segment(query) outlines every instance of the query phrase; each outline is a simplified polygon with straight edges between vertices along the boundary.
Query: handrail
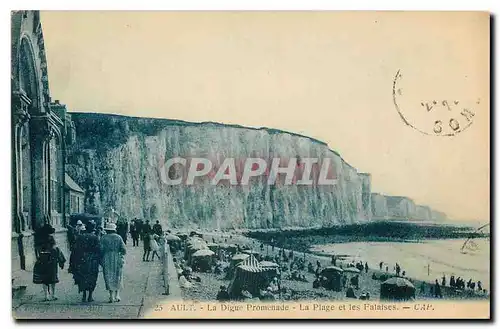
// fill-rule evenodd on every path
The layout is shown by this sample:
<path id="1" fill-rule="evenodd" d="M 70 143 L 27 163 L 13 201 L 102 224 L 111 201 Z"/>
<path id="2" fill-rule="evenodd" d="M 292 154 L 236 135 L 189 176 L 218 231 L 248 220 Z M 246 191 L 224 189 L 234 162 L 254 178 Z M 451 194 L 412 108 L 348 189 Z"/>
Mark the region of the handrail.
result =
<path id="1" fill-rule="evenodd" d="M 162 273 L 164 284 L 165 291 L 162 295 L 169 295 L 170 293 L 169 275 L 168 268 L 169 256 L 168 258 L 169 248 L 168 243 L 165 238 L 160 239 L 160 244 L 162 245 L 161 249 L 162 269 Z"/>

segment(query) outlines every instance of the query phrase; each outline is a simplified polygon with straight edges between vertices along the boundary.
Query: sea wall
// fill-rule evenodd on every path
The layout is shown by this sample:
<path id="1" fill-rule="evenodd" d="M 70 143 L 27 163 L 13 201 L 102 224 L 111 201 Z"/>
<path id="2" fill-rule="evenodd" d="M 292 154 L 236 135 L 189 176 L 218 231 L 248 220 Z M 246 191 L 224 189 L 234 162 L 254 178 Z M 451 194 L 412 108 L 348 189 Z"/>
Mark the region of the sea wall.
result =
<path id="1" fill-rule="evenodd" d="M 257 129 L 211 123 L 193 123 L 161 119 L 138 118 L 90 113 L 73 113 L 72 117 L 75 124 L 78 141 L 68 152 L 67 172 L 86 191 L 85 202 L 86 211 L 107 216 L 114 210 L 119 215 L 129 219 L 136 217 L 152 220 L 159 220 L 170 227 L 184 227 L 210 229 L 308 227 L 360 222 L 371 220 L 371 184 L 369 175 L 360 173 L 322 142 L 308 137 L 272 129 Z M 168 185 L 162 180 L 161 172 L 165 159 L 176 157 L 206 157 L 219 162 L 228 157 L 243 159 L 250 157 L 269 158 L 318 158 L 321 164 L 326 158 L 330 159 L 337 182 L 334 186 L 293 186 L 270 185 L 258 179 L 247 186 L 233 186 L 213 185 L 203 180 L 192 186 L 181 185 L 175 186 Z"/>

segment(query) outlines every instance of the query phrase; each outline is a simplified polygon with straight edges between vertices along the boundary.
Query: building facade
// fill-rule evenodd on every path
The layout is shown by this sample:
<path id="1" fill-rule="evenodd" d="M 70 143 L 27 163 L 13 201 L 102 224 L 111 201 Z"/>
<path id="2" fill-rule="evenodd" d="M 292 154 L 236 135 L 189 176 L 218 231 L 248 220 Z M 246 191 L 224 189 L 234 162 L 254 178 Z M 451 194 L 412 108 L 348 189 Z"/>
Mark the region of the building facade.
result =
<path id="1" fill-rule="evenodd" d="M 62 114 L 57 103 L 51 103 L 48 80 L 47 64 L 39 11 L 18 11 L 11 13 L 12 40 L 11 45 L 11 72 L 12 162 L 12 266 L 14 274 L 17 270 L 31 270 L 35 260 L 33 233 L 46 223 L 50 223 L 56 230 L 55 237 L 60 247 L 65 248 L 67 244 L 64 184 L 65 180 L 65 154 L 66 144 L 71 134 L 71 119 L 64 110 Z"/>
<path id="2" fill-rule="evenodd" d="M 84 212 L 84 202 L 85 192 L 66 172 L 65 177 L 65 199 L 66 205 L 65 210 L 68 215 L 76 214 L 80 214 Z"/>

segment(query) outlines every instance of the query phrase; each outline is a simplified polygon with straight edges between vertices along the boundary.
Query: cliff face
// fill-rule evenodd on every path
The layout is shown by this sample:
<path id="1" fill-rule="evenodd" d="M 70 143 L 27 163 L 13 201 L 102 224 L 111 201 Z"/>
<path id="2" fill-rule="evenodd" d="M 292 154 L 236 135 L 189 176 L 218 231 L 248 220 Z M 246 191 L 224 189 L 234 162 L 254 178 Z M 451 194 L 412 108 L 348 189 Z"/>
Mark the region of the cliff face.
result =
<path id="1" fill-rule="evenodd" d="M 379 219 L 384 219 L 388 218 L 389 214 L 386 197 L 380 194 L 376 193 L 372 193 L 371 195 L 371 199 L 372 213 L 373 217 Z"/>
<path id="2" fill-rule="evenodd" d="M 241 228 L 264 228 L 325 226 L 369 220 L 371 215 L 370 184 L 369 175 L 360 174 L 324 143 L 307 137 L 270 129 L 256 129 L 210 123 L 191 123 L 160 119 L 135 118 L 111 115 L 84 113 L 73 113 L 72 117 L 76 127 L 77 141 L 73 149 L 68 152 L 67 170 L 71 177 L 86 190 L 85 206 L 87 211 L 108 216 L 112 208 L 122 216 L 131 219 L 135 217 L 160 221 L 170 227 L 183 227 L 208 229 Z M 310 157 L 322 159 L 329 158 L 338 184 L 332 186 L 285 186 L 265 184 L 263 180 L 255 180 L 247 186 L 214 186 L 203 180 L 192 186 L 181 185 L 173 186 L 165 184 L 161 177 L 161 172 L 165 159 L 176 157 L 208 157 L 216 162 L 228 157 L 239 159 L 254 157 L 268 159 L 277 157 L 285 159 Z"/>

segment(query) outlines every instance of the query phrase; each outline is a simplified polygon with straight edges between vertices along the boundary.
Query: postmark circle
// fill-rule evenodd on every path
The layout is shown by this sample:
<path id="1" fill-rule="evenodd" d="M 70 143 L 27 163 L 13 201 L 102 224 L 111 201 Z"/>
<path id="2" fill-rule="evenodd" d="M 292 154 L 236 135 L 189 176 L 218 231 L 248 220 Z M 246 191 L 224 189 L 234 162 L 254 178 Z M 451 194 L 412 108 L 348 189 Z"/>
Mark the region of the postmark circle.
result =
<path id="1" fill-rule="evenodd" d="M 425 80 L 416 79 L 410 81 L 404 77 L 402 71 L 398 70 L 394 78 L 392 91 L 394 105 L 400 117 L 404 124 L 425 135 L 443 137 L 452 137 L 467 130 L 473 124 L 475 113 L 474 106 L 480 104 L 480 99 L 473 100 L 471 99 L 462 100 L 448 91 L 443 92 L 444 96 L 440 98 L 438 88 L 443 84 L 436 83 L 425 86 Z M 426 95 L 425 88 L 427 86 L 430 95 Z M 438 87 L 433 89 L 430 86 Z M 423 92 L 418 89 L 425 89 Z M 424 88 L 419 88 L 423 85 Z"/>

